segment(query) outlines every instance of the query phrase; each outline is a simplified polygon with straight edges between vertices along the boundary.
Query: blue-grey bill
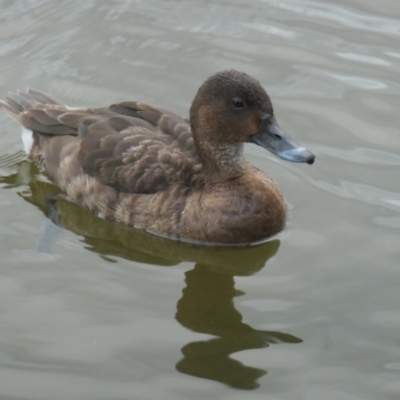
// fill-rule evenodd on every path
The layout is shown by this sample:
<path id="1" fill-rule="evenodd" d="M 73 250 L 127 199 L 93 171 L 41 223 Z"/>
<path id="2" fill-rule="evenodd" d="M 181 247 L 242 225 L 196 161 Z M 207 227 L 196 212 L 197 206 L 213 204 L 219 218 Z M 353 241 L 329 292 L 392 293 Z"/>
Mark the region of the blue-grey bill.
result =
<path id="1" fill-rule="evenodd" d="M 299 145 L 278 125 L 276 121 L 272 120 L 272 122 L 267 115 L 262 121 L 259 131 L 252 136 L 250 141 L 262 147 L 281 158 L 293 162 L 313 164 L 315 159 L 315 155 L 304 147 Z"/>

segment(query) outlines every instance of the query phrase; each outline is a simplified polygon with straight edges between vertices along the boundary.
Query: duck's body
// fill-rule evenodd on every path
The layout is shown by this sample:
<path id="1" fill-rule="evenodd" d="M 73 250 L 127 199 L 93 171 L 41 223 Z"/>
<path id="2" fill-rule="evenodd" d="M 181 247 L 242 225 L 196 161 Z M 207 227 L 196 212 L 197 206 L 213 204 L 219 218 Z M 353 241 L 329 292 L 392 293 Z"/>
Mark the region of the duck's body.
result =
<path id="1" fill-rule="evenodd" d="M 282 138 L 284 134 L 276 124 L 269 98 L 257 81 L 245 74 L 234 71 L 224 71 L 209 78 L 198 91 L 191 108 L 190 122 L 168 111 L 145 104 L 132 102 L 119 103 L 103 109 L 70 109 L 47 95 L 31 90 L 10 95 L 5 102 L 0 103 L 4 110 L 25 127 L 33 131 L 34 142 L 30 152 L 31 157 L 42 165 L 49 176 L 72 201 L 104 217 L 176 239 L 206 243 L 234 244 L 251 243 L 265 239 L 283 229 L 285 222 L 285 207 L 281 193 L 271 177 L 245 161 L 243 155 L 243 143 L 252 141 L 265 147 L 284 158 L 294 161 L 313 163 L 314 156 L 303 148 L 297 147 L 290 139 Z"/>

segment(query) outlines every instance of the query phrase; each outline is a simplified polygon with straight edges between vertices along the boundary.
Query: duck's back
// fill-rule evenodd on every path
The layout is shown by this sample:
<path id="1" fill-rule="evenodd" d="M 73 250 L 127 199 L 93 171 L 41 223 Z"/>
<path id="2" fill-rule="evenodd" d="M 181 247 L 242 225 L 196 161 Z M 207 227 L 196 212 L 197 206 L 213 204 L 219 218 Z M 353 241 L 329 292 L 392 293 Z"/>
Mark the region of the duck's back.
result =
<path id="1" fill-rule="evenodd" d="M 121 192 L 129 193 L 150 194 L 166 190 L 174 184 L 181 184 L 193 188 L 201 178 L 202 166 L 197 154 L 188 121 L 173 113 L 161 108 L 157 108 L 147 104 L 134 102 L 122 102 L 106 108 L 71 109 L 44 93 L 30 89 L 10 95 L 2 106 L 10 115 L 28 129 L 32 130 L 37 136 L 30 154 L 35 159 L 41 162 L 47 173 L 60 185 L 57 178 L 61 175 L 58 170 L 62 169 L 63 178 L 80 171 L 65 171 L 68 159 L 73 153 L 84 174 L 96 178 L 101 184 L 111 186 Z M 77 166 L 75 162 L 72 167 L 77 170 Z"/>

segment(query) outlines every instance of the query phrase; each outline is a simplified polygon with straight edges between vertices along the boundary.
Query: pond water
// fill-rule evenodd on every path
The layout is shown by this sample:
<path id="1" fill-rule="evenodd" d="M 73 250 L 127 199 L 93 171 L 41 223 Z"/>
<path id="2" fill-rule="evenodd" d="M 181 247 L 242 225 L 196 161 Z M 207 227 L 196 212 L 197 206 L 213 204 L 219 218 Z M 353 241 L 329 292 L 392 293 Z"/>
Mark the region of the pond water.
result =
<path id="1" fill-rule="evenodd" d="M 400 83 L 400 24 L 398 0 L 317 0 L 236 0 L 224 1 L 178 0 L 97 1 L 3 0 L 0 4 L 0 98 L 12 90 L 32 87 L 46 92 L 72 106 L 101 106 L 124 100 L 140 100 L 159 105 L 186 116 L 196 90 L 206 77 L 221 69 L 236 68 L 257 77 L 271 95 L 279 123 L 299 142 L 317 154 L 314 166 L 287 163 L 253 145 L 246 146 L 246 157 L 277 180 L 288 203 L 289 215 L 286 230 L 267 243 L 250 249 L 203 249 L 168 241 L 98 218 L 67 202 L 57 202 L 57 211 L 44 200 L 47 193 L 58 191 L 23 153 L 20 127 L 1 112 L 0 117 L 0 395 L 2 399 L 254 399 L 395 400 L 400 399 L 400 177 Z"/>

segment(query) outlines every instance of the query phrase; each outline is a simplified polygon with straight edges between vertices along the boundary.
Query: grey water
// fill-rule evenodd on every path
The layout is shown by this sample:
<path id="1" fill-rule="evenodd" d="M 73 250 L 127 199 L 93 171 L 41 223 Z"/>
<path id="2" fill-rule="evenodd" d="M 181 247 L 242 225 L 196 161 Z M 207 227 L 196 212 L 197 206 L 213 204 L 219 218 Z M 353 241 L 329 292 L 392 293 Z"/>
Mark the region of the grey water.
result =
<path id="1" fill-rule="evenodd" d="M 400 8 L 397 0 L 270 0 L 234 1 L 179 0 L 94 1 L 2 0 L 0 4 L 0 99 L 10 91 L 30 87 L 44 91 L 71 106 L 102 106 L 129 99 L 153 103 L 187 117 L 191 100 L 204 79 L 220 69 L 235 68 L 256 76 L 271 96 L 280 125 L 298 141 L 317 155 L 314 166 L 287 163 L 250 144 L 246 148 L 246 158 L 273 176 L 282 189 L 289 209 L 287 228 L 265 245 L 239 249 L 207 249 L 176 243 L 100 219 L 68 202 L 49 203 L 46 196 L 58 190 L 24 154 L 20 127 L 1 112 L 0 123 L 0 399 L 215 399 L 353 400 L 400 399 L 400 179 Z"/>

